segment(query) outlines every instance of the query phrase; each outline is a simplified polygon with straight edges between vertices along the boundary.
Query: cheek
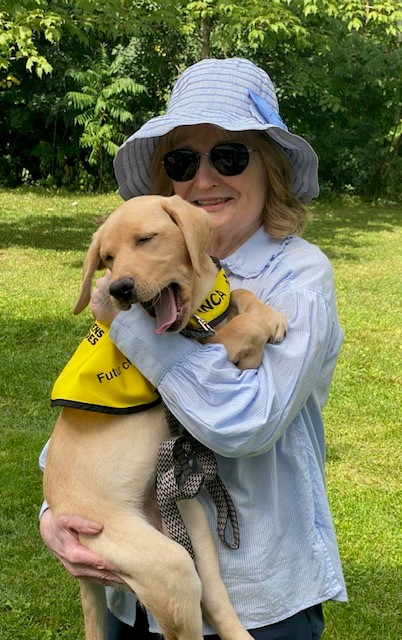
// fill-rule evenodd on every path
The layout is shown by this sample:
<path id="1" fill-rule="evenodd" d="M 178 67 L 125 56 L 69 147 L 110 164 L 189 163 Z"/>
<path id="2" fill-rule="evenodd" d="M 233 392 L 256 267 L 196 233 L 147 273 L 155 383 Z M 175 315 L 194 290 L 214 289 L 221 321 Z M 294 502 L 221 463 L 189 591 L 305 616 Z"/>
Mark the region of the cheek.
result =
<path id="1" fill-rule="evenodd" d="M 265 207 L 266 201 L 266 188 L 265 184 L 260 188 L 259 192 L 256 193 L 254 197 L 255 201 L 255 207 L 256 209 L 261 215 Z"/>
<path id="2" fill-rule="evenodd" d="M 259 163 L 258 169 L 255 172 L 254 179 L 251 184 L 254 184 L 254 189 L 251 189 L 251 196 L 254 200 L 256 209 L 258 209 L 261 214 L 265 206 L 267 190 L 268 186 L 268 179 L 265 168 L 266 167 L 260 165 Z"/>
<path id="3" fill-rule="evenodd" d="M 245 203 L 251 215 L 257 217 L 261 215 L 265 207 L 266 197 L 267 181 L 265 175 L 259 174 L 258 179 L 249 181 L 245 194 Z"/>
<path id="4" fill-rule="evenodd" d="M 188 187 L 186 188 L 187 183 L 179 182 L 172 181 L 172 185 L 174 193 L 175 194 L 180 196 L 181 197 L 185 200 L 186 200 L 186 195 Z"/>

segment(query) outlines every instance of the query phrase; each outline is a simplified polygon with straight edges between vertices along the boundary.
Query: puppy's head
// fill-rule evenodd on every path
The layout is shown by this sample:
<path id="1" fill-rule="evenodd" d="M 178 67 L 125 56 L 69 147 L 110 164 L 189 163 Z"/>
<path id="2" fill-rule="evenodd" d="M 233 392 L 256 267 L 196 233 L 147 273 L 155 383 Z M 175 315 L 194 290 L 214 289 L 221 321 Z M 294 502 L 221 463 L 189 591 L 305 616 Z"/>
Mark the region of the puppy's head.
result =
<path id="1" fill-rule="evenodd" d="M 207 212 L 186 202 L 179 197 L 142 196 L 129 200 L 112 213 L 94 235 L 84 261 L 81 291 L 73 312 L 79 314 L 89 304 L 93 275 L 97 269 L 109 268 L 112 274 L 110 292 L 116 305 L 122 309 L 128 309 L 134 302 L 140 302 L 149 313 L 156 316 L 158 333 L 166 330 L 180 331 L 187 323 L 193 309 L 193 293 L 195 278 L 201 276 L 212 231 L 211 221 Z"/>

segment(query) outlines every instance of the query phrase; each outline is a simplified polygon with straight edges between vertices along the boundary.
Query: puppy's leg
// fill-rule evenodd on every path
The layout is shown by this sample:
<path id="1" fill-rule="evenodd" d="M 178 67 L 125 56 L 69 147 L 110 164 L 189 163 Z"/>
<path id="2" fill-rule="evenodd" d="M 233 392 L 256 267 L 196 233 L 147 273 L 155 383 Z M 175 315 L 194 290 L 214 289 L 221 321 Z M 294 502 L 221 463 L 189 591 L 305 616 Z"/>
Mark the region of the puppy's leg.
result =
<path id="1" fill-rule="evenodd" d="M 85 624 L 85 640 L 107 640 L 107 607 L 104 586 L 90 580 L 79 580 L 81 593 L 81 598 Z"/>
<path id="2" fill-rule="evenodd" d="M 224 584 L 220 575 L 219 563 L 215 544 L 204 509 L 198 501 L 194 499 L 189 501 L 180 501 L 178 505 L 192 542 L 198 571 L 202 584 L 202 595 L 201 602 L 203 611 L 210 622 L 222 640 L 252 640 L 250 634 L 244 629 L 231 604 Z"/>
<path id="3" fill-rule="evenodd" d="M 135 593 L 142 604 L 153 614 L 166 640 L 202 640 L 201 583 L 191 558 L 184 548 L 155 529 L 140 517 L 133 518 L 124 513 L 114 511 L 109 517 L 101 534 L 95 537 L 80 537 L 84 543 L 118 568 L 117 572 Z"/>
<path id="4" fill-rule="evenodd" d="M 249 291 L 244 289 L 238 289 L 231 292 L 230 313 L 230 317 L 248 313 L 255 321 L 255 323 L 260 325 L 267 338 L 265 342 L 279 342 L 285 337 L 288 324 L 285 315 L 273 308 L 263 303 L 256 295 Z"/>
<path id="5" fill-rule="evenodd" d="M 207 342 L 223 344 L 227 352 L 229 360 L 238 366 L 241 370 L 258 367 L 261 362 L 264 349 L 267 342 L 279 342 L 285 336 L 287 328 L 287 320 L 283 314 L 264 304 L 252 293 L 246 290 L 239 289 L 232 292 L 231 299 L 230 320 L 218 331 L 214 337 L 208 339 Z"/>

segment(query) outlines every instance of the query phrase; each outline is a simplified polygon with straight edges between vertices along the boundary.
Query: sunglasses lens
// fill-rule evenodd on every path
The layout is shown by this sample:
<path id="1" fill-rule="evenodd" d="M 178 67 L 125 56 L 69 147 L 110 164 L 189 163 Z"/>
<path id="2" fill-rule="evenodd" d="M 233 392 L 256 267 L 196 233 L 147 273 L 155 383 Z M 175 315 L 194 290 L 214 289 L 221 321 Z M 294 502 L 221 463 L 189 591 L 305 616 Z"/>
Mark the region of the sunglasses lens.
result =
<path id="1" fill-rule="evenodd" d="M 241 174 L 247 167 L 249 160 L 249 152 L 247 146 L 242 143 L 235 143 L 224 143 L 217 145 L 211 150 L 210 155 L 211 161 L 213 165 L 222 175 L 229 176 L 233 176 Z"/>
<path id="2" fill-rule="evenodd" d="M 220 174 L 226 176 L 233 176 L 241 174 L 247 167 L 249 160 L 249 150 L 245 144 L 238 142 L 224 143 L 214 146 L 209 153 L 211 163 Z M 200 155 L 191 149 L 183 148 L 170 151 L 164 155 L 163 162 L 166 173 L 170 179 L 179 182 L 188 181 L 194 178 L 197 172 L 199 165 Z"/>
<path id="3" fill-rule="evenodd" d="M 191 180 L 195 175 L 198 168 L 199 158 L 195 151 L 188 149 L 176 149 L 165 154 L 163 161 L 166 173 L 170 179 L 178 182 Z"/>

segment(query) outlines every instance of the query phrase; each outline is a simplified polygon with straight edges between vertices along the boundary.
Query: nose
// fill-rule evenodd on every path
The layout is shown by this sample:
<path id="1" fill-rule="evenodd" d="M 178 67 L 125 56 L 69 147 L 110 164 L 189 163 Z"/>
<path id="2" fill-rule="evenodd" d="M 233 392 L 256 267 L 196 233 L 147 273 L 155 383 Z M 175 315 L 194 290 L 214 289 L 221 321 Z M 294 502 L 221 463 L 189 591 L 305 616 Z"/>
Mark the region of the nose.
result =
<path id="1" fill-rule="evenodd" d="M 125 277 L 112 283 L 109 288 L 109 293 L 117 300 L 121 302 L 131 303 L 135 301 L 134 291 L 135 283 L 134 279 L 131 277 Z"/>
<path id="2" fill-rule="evenodd" d="M 199 188 L 203 190 L 208 189 L 213 186 L 216 186 L 220 184 L 220 176 L 219 172 L 215 169 L 210 160 L 209 155 L 205 154 L 201 154 L 199 166 L 196 174 L 193 180 L 195 185 Z"/>

